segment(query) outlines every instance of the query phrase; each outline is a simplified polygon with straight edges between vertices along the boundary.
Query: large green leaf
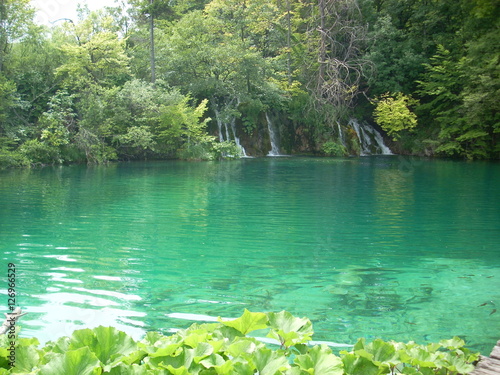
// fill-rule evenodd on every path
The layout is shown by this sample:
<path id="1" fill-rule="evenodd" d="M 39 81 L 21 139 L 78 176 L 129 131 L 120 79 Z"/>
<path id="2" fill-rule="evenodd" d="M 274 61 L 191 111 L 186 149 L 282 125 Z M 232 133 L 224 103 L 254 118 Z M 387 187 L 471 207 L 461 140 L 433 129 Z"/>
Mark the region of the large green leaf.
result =
<path id="1" fill-rule="evenodd" d="M 256 351 L 258 347 L 262 347 L 264 344 L 259 343 L 253 338 L 246 337 L 244 338 L 236 338 L 229 346 L 226 351 L 229 355 L 233 357 L 237 357 L 244 354 L 250 354 Z"/>
<path id="2" fill-rule="evenodd" d="M 154 331 L 150 331 L 148 332 L 147 332 L 144 338 L 138 343 L 139 345 L 150 346 L 154 346 L 159 342 L 163 340 L 167 340 L 167 337 L 158 332 Z"/>
<path id="3" fill-rule="evenodd" d="M 249 310 L 245 309 L 242 316 L 234 320 L 228 321 L 224 321 L 219 317 L 218 319 L 223 325 L 234 328 L 240 332 L 245 335 L 252 331 L 260 329 L 267 328 L 268 318 L 266 314 L 258 312 L 256 313 L 250 312 Z"/>
<path id="4" fill-rule="evenodd" d="M 71 342 L 70 338 L 66 336 L 58 338 L 55 342 L 51 341 L 48 342 L 43 349 L 46 352 L 60 353 L 62 354 L 66 352 L 70 346 Z"/>
<path id="5" fill-rule="evenodd" d="M 234 369 L 234 364 L 232 360 L 227 360 L 217 354 L 213 354 L 212 356 L 200 362 L 204 367 L 209 368 L 213 368 L 218 375 L 231 375 L 236 373 Z"/>
<path id="6" fill-rule="evenodd" d="M 415 366 L 421 368 L 425 367 L 430 368 L 436 367 L 436 361 L 439 356 L 435 353 L 430 353 L 425 349 L 421 347 L 415 347 L 407 350 L 406 352 L 410 358 L 410 363 Z"/>
<path id="7" fill-rule="evenodd" d="M 312 347 L 307 354 L 297 356 L 294 361 L 301 369 L 312 375 L 343 375 L 343 364 L 341 359 L 333 354 L 330 348 L 325 345 Z"/>
<path id="8" fill-rule="evenodd" d="M 174 373 L 173 369 L 176 369 L 176 372 L 183 373 L 184 369 L 191 369 L 192 364 L 195 367 L 202 368 L 193 364 L 196 353 L 195 349 L 188 348 L 184 347 L 174 354 L 176 356 L 168 356 L 160 357 L 148 358 L 148 363 L 154 368 L 163 368 L 168 370 Z"/>
<path id="9" fill-rule="evenodd" d="M 475 368 L 473 365 L 464 361 L 463 358 L 452 357 L 450 361 L 450 365 L 447 366 L 448 370 L 452 372 L 456 372 L 460 374 L 467 374 L 473 371 Z"/>
<path id="10" fill-rule="evenodd" d="M 444 347 L 451 350 L 463 348 L 461 347 L 465 346 L 465 341 L 462 339 L 456 336 L 451 339 L 447 340 L 443 340 L 439 341 L 439 344 Z"/>
<path id="11" fill-rule="evenodd" d="M 266 348 L 262 348 L 257 351 L 253 355 L 252 359 L 255 365 L 258 370 L 260 375 L 275 375 L 279 371 L 283 371 L 290 367 L 287 358 L 277 352 Z"/>
<path id="12" fill-rule="evenodd" d="M 171 365 L 168 365 L 165 367 L 171 374 L 176 375 L 193 375 L 193 373 L 189 371 L 186 367 L 182 366 L 180 368 L 176 368 Z"/>
<path id="13" fill-rule="evenodd" d="M 200 343 L 205 343 L 211 338 L 211 334 L 205 331 L 206 332 L 197 332 L 189 333 L 184 339 L 184 344 L 189 346 L 193 348 L 197 347 Z"/>
<path id="14" fill-rule="evenodd" d="M 97 339 L 92 329 L 88 329 L 75 330 L 71 336 L 69 341 L 69 345 L 64 349 L 63 353 L 68 350 L 72 350 L 85 347 L 88 347 L 92 349 L 97 346 Z M 65 340 L 61 340 L 61 344 L 65 345 Z"/>
<path id="15" fill-rule="evenodd" d="M 211 368 L 220 367 L 224 365 L 224 364 L 228 362 L 221 355 L 217 354 L 214 353 L 198 362 L 200 364 L 206 368 Z"/>
<path id="16" fill-rule="evenodd" d="M 299 318 L 295 317 L 290 313 L 286 311 L 282 311 L 278 313 L 268 313 L 269 323 L 271 330 L 267 336 L 268 337 L 276 339 L 283 345 L 287 347 L 297 344 L 304 343 L 311 340 L 313 333 L 312 322 L 306 318 Z"/>
<path id="17" fill-rule="evenodd" d="M 209 344 L 205 342 L 200 342 L 194 349 L 193 355 L 193 359 L 195 363 L 198 363 L 205 358 L 209 356 L 213 353 L 213 347 Z"/>
<path id="18" fill-rule="evenodd" d="M 342 357 L 342 361 L 344 365 L 345 374 L 350 375 L 378 375 L 379 371 L 379 367 L 377 366 L 371 361 L 363 357 L 360 357 L 353 353 L 347 353 Z"/>
<path id="19" fill-rule="evenodd" d="M 367 350 L 373 354 L 373 360 L 375 364 L 380 365 L 384 363 L 389 364 L 392 366 L 397 365 L 400 361 L 395 346 L 391 343 L 385 342 L 380 339 L 376 339 L 371 343 L 367 346 Z"/>
<path id="20" fill-rule="evenodd" d="M 422 375 L 422 373 L 415 368 L 413 367 L 404 367 L 401 373 L 403 374 L 410 375 Z"/>
<path id="21" fill-rule="evenodd" d="M 93 329 L 84 329 L 75 331 L 71 337 L 68 350 L 86 347 L 96 354 L 96 355 L 103 364 L 111 364 L 116 358 L 126 356 L 130 354 L 138 349 L 137 344 L 133 339 L 124 332 L 120 331 L 113 327 L 106 327 L 100 326 Z"/>
<path id="22" fill-rule="evenodd" d="M 15 353 L 15 367 L 12 371 L 12 373 L 24 373 L 31 372 L 33 368 L 37 367 L 40 359 L 40 355 L 39 352 L 34 345 L 25 346 L 17 345 Z"/>
<path id="23" fill-rule="evenodd" d="M 99 326 L 93 330 L 97 340 L 97 347 L 91 348 L 97 356 L 104 364 L 109 363 L 120 356 L 126 356 L 137 350 L 137 344 L 133 339 L 124 332 L 117 330 L 116 328 Z"/>
<path id="24" fill-rule="evenodd" d="M 149 369 L 144 365 L 133 364 L 133 365 L 121 364 L 113 368 L 105 374 L 114 375 L 152 375 L 159 374 L 159 370 L 153 370 Z"/>
<path id="25" fill-rule="evenodd" d="M 50 362 L 41 367 L 39 375 L 99 375 L 102 371 L 99 360 L 94 353 L 92 353 L 88 347 L 84 347 L 75 350 L 71 350 L 63 354 L 59 354 L 53 358 Z"/>
<path id="26" fill-rule="evenodd" d="M 178 344 L 172 344 L 168 346 L 163 348 L 159 348 L 155 351 L 150 352 L 148 355 L 151 358 L 161 357 L 170 356 L 175 356 L 179 354 L 182 350 L 181 348 L 181 344 L 176 343 Z"/>

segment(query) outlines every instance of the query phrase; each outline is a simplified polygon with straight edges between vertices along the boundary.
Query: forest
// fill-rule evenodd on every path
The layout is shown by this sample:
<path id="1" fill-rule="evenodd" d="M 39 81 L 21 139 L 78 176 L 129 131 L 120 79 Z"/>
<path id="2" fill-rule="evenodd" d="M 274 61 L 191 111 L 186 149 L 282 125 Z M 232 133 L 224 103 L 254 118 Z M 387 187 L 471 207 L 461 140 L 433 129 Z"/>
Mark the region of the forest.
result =
<path id="1" fill-rule="evenodd" d="M 352 125 L 352 119 L 363 121 L 380 130 L 394 153 L 472 159 L 498 159 L 500 155 L 500 67 L 500 2 L 493 0 L 125 0 L 96 12 L 80 6 L 78 20 L 60 19 L 49 27 L 34 23 L 35 11 L 28 0 L 0 0 L 0 168 L 77 163 L 104 163 L 116 160 L 171 159 L 210 160 L 247 155 L 262 156 L 270 151 L 271 122 L 278 136 L 282 153 L 336 156 L 360 155 L 360 140 Z"/>

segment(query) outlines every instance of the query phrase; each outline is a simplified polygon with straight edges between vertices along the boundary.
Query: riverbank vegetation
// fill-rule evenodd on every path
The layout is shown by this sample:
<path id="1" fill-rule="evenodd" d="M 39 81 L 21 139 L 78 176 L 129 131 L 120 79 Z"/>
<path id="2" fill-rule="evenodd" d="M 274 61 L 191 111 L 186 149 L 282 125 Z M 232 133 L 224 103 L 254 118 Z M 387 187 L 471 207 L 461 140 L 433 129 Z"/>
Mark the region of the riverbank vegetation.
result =
<path id="1" fill-rule="evenodd" d="M 342 156 L 359 154 L 361 138 L 351 126 L 353 117 L 377 126 L 386 132 L 394 152 L 421 155 L 439 155 L 473 159 L 497 159 L 500 154 L 499 137 L 500 47 L 500 4 L 493 0 L 318 0 L 249 0 L 244 2 L 229 0 L 128 0 L 93 13 L 83 6 L 76 20 L 59 20 L 49 28 L 34 23 L 34 12 L 28 0 L 3 0 L 0 4 L 0 165 L 4 167 L 80 162 L 99 163 L 116 160 L 178 158 L 189 159 L 210 159 L 248 154 L 265 156 L 271 148 L 271 133 L 277 133 L 282 151 L 288 153 L 313 153 Z"/>
<path id="2" fill-rule="evenodd" d="M 24 373 L 45 375 L 76 374 L 173 374 L 178 375 L 201 374 L 249 374 L 274 375 L 278 374 L 299 375 L 311 374 L 332 375 L 355 375 L 404 374 L 425 375 L 466 374 L 472 372 L 479 355 L 464 348 L 465 342 L 459 337 L 425 345 L 420 345 L 413 342 L 401 343 L 377 339 L 369 343 L 362 338 L 349 350 L 343 350 L 337 355 L 324 343 L 308 345 L 314 333 L 310 319 L 295 317 L 288 312 L 270 313 L 251 312 L 246 309 L 242 316 L 233 320 L 221 320 L 217 323 L 197 324 L 168 336 L 155 332 L 148 332 L 142 340 L 136 341 L 125 333 L 109 327 L 76 330 L 71 336 L 60 338 L 40 348 L 36 338 L 16 338 L 14 354 L 9 353 L 9 343 L 6 335 L 0 336 L 0 374 Z M 264 335 L 275 342 L 267 345 L 257 338 L 247 334 Z M 8 365 L 15 361 L 14 368 Z"/>

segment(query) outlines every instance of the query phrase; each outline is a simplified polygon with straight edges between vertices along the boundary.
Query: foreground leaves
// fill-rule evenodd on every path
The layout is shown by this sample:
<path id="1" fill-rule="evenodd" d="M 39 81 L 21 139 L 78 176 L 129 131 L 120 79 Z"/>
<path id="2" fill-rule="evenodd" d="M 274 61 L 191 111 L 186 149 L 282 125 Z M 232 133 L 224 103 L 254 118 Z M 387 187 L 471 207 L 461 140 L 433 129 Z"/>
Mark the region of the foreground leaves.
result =
<path id="1" fill-rule="evenodd" d="M 125 333 L 110 327 L 77 330 L 69 337 L 63 337 L 54 342 L 50 342 L 40 349 L 38 339 L 16 338 L 15 367 L 9 364 L 10 344 L 5 335 L 0 335 L 0 375 L 12 374 L 69 375 L 97 375 L 101 374 L 124 375 L 212 375 L 256 374 L 265 375 L 354 375 L 409 374 L 423 375 L 438 374 L 468 374 L 474 369 L 473 362 L 477 360 L 479 355 L 464 348 L 465 342 L 457 337 L 426 345 L 419 345 L 413 342 L 406 343 L 388 342 L 378 339 L 368 343 L 361 338 L 350 352 L 344 351 L 337 357 L 327 345 L 306 346 L 313 333 L 312 325 L 309 319 L 294 317 L 290 312 L 268 313 L 252 312 L 245 310 L 242 316 L 231 321 L 219 319 L 219 323 L 195 324 L 170 336 L 165 336 L 157 332 L 148 332 L 142 340 L 137 342 Z M 245 335 L 256 330 L 267 330 L 267 337 L 276 339 L 280 347 L 267 346 L 256 338 Z"/>

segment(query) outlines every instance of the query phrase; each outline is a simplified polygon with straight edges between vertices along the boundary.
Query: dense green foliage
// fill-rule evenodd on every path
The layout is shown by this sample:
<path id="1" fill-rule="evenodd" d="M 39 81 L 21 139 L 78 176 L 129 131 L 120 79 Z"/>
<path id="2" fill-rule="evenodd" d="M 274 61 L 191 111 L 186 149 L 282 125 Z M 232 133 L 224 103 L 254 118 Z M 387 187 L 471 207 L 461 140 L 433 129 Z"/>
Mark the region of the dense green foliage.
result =
<path id="1" fill-rule="evenodd" d="M 27 0 L 3 0 L 0 4 L 0 166 L 78 162 L 103 163 L 112 160 L 155 158 L 211 159 L 240 154 L 239 137 L 246 147 L 265 155 L 268 148 L 266 115 L 273 114 L 285 152 L 317 152 L 329 155 L 359 154 L 357 135 L 349 129 L 349 120 L 353 115 L 378 124 L 396 140 L 396 152 L 475 158 L 499 158 L 500 27 L 500 2 L 493 0 L 271 0 L 250 0 L 243 2 L 230 0 L 128 1 L 128 7 L 108 8 L 94 12 L 82 9 L 78 20 L 56 22 L 50 29 L 33 23 L 34 11 Z"/>
<path id="2" fill-rule="evenodd" d="M 156 332 L 148 332 L 142 340 L 137 342 L 125 333 L 110 327 L 77 330 L 69 337 L 63 337 L 40 348 L 37 339 L 16 338 L 15 343 L 15 367 L 9 367 L 10 344 L 6 335 L 0 336 L 0 374 L 14 374 L 18 373 L 48 375 L 123 374 L 172 374 L 176 375 L 203 374 L 249 374 L 274 375 L 278 374 L 299 375 L 313 374 L 322 375 L 358 375 L 407 374 L 421 375 L 450 374 L 467 374 L 475 368 L 471 363 L 478 359 L 478 355 L 464 348 L 465 342 L 457 337 L 434 344 L 420 345 L 413 342 L 406 343 L 388 342 L 378 339 L 370 343 L 361 338 L 349 352 L 343 351 L 336 356 L 326 344 L 307 345 L 313 334 L 312 322 L 306 318 L 297 318 L 288 312 L 270 313 L 251 312 L 246 309 L 242 316 L 234 320 L 223 320 L 219 318 L 219 323 L 195 324 L 170 336 L 166 336 Z M 247 335 L 252 332 L 263 335 L 276 341 L 276 344 L 266 345 L 254 337 Z"/>

